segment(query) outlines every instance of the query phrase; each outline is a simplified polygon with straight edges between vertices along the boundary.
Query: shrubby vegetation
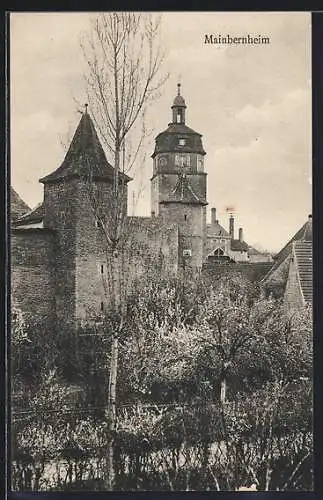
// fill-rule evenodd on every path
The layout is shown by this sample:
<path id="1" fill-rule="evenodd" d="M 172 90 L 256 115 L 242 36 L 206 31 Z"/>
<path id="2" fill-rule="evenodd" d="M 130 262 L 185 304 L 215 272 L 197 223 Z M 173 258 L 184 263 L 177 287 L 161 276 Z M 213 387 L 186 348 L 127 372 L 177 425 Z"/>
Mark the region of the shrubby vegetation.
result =
<path id="1" fill-rule="evenodd" d="M 126 312 L 120 336 L 117 396 L 117 422 L 114 439 L 115 490 L 234 490 L 243 485 L 256 484 L 259 490 L 312 490 L 312 322 L 309 308 L 288 315 L 279 299 L 264 298 L 256 286 L 240 278 L 222 279 L 210 285 L 198 277 L 187 276 L 183 278 L 163 278 L 135 284 L 125 306 Z M 111 311 L 79 329 L 77 335 L 70 332 L 45 332 L 25 323 L 20 311 L 13 310 L 12 334 L 13 446 L 13 489 L 105 489 L 106 481 L 108 427 L 106 415 L 109 358 L 113 325 L 118 320 Z"/>

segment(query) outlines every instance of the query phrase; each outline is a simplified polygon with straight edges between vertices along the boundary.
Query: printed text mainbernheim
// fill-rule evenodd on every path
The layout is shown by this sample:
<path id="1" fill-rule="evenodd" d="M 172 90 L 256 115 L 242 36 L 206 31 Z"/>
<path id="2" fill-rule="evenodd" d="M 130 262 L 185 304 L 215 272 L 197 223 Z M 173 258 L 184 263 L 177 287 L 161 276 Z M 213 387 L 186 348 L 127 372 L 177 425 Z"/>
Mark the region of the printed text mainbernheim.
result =
<path id="1" fill-rule="evenodd" d="M 261 35 L 253 36 L 249 34 L 243 36 L 231 35 L 228 34 L 224 36 L 220 34 L 214 35 L 216 34 L 204 34 L 204 44 L 227 45 L 242 44 L 255 45 L 270 44 L 270 37 Z"/>

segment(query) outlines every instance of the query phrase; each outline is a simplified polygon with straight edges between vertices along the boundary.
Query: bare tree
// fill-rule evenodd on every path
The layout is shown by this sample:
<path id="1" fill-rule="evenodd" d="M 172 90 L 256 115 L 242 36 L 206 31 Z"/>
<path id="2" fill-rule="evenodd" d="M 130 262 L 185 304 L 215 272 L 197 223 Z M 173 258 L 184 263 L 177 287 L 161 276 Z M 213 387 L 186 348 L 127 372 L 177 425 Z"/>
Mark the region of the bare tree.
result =
<path id="1" fill-rule="evenodd" d="M 109 490 L 113 490 L 114 478 L 113 453 L 114 445 L 113 437 L 116 423 L 116 389 L 118 365 L 118 347 L 119 337 L 122 327 L 124 287 L 127 281 L 124 270 L 127 205 L 126 198 L 125 175 L 135 164 L 147 133 L 145 125 L 145 113 L 147 106 L 158 94 L 168 75 L 160 74 L 164 56 L 159 42 L 161 17 L 145 13 L 111 12 L 101 14 L 95 19 L 89 36 L 81 44 L 88 67 L 88 72 L 86 76 L 88 100 L 92 116 L 105 146 L 110 154 L 114 165 L 113 188 L 109 194 L 111 199 L 111 206 L 108 213 L 102 214 L 99 209 L 99 204 L 92 189 L 90 199 L 97 219 L 104 234 L 107 248 L 107 259 L 110 270 L 109 289 L 110 301 L 120 317 L 119 325 L 113 329 L 109 376 L 108 401 L 109 439 L 108 448 L 108 475 L 107 486 Z M 133 141 L 133 136 L 137 136 L 136 147 Z"/>

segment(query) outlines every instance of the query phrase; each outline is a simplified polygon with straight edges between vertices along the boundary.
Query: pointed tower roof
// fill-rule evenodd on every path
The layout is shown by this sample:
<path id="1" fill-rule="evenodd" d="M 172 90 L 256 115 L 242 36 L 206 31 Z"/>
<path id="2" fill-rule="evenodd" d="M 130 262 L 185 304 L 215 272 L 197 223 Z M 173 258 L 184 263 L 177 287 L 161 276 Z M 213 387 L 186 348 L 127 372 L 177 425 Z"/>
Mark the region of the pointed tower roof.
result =
<path id="1" fill-rule="evenodd" d="M 62 179 L 67 178 L 91 175 L 94 178 L 98 178 L 112 180 L 114 176 L 114 168 L 107 160 L 104 151 L 100 142 L 92 120 L 86 109 L 82 116 L 64 160 L 60 167 L 50 174 L 39 180 L 44 184 L 54 182 Z M 119 174 L 121 179 L 126 182 L 132 179 L 124 174 Z"/>
<path id="2" fill-rule="evenodd" d="M 180 174 L 177 182 L 174 189 L 172 190 L 167 199 L 160 202 L 165 204 L 170 203 L 177 203 L 188 204 L 203 205 L 207 205 L 206 201 L 200 199 L 199 197 L 194 191 L 192 187 L 186 174 Z"/>
<path id="3" fill-rule="evenodd" d="M 179 83 L 178 82 L 177 87 L 178 89 L 177 94 L 174 100 L 172 108 L 175 107 L 182 107 L 186 108 L 186 104 L 184 99 L 181 95 L 180 90 L 181 84 Z"/>

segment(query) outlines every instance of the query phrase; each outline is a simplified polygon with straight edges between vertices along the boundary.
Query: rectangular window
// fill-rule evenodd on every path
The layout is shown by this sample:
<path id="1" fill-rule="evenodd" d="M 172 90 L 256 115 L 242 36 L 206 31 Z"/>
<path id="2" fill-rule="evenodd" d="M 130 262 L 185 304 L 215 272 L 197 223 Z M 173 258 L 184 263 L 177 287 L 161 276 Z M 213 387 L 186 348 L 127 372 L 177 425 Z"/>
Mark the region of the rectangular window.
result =
<path id="1" fill-rule="evenodd" d="M 101 274 L 104 274 L 104 266 L 105 265 L 101 264 L 100 269 Z"/>
<path id="2" fill-rule="evenodd" d="M 188 154 L 179 154 L 175 155 L 175 165 L 183 167 L 184 166 L 190 166 L 190 155 Z"/>
<path id="3" fill-rule="evenodd" d="M 100 304 L 100 311 L 103 312 L 104 310 L 104 304 L 102 301 Z"/>
<path id="4" fill-rule="evenodd" d="M 186 142 L 187 141 L 183 138 L 179 139 L 179 145 L 181 146 L 185 146 Z"/>

